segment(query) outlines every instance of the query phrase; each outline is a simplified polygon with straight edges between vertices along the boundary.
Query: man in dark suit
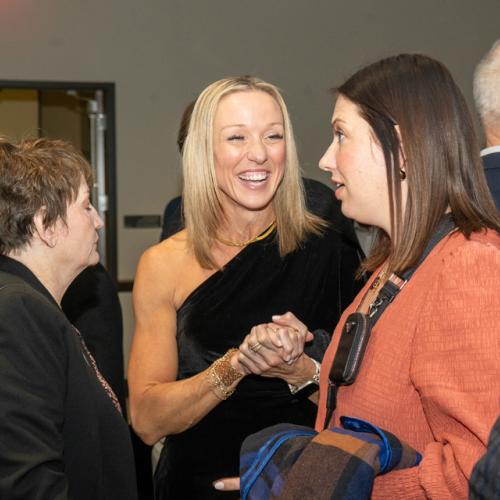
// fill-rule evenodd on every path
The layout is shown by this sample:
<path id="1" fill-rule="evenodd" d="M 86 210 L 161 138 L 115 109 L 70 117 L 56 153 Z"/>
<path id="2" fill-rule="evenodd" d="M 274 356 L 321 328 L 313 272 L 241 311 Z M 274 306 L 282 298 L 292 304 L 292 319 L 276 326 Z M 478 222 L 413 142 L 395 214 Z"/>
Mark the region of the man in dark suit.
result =
<path id="1" fill-rule="evenodd" d="M 479 63 L 475 71 L 473 85 L 475 103 L 483 125 L 486 143 L 486 148 L 481 151 L 481 155 L 488 183 L 497 207 L 500 211 L 500 39 L 495 42 L 490 50 Z"/>

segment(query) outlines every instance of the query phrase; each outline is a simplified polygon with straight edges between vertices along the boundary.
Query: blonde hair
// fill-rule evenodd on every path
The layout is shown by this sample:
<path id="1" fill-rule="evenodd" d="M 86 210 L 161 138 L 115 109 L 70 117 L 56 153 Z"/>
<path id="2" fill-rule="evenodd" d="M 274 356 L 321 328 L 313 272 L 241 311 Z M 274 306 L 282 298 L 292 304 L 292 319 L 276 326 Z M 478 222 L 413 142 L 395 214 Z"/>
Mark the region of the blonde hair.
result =
<path id="1" fill-rule="evenodd" d="M 326 223 L 306 210 L 304 191 L 291 121 L 284 101 L 279 91 L 274 85 L 250 76 L 223 79 L 209 85 L 199 96 L 193 110 L 183 151 L 183 174 L 184 178 L 183 203 L 185 226 L 197 259 L 202 267 L 212 269 L 218 267 L 214 264 L 211 249 L 219 226 L 224 215 L 217 188 L 215 169 L 213 143 L 213 127 L 216 111 L 221 99 L 229 94 L 237 92 L 260 91 L 268 94 L 279 104 L 284 122 L 284 135 L 286 147 L 286 159 L 283 179 L 278 188 L 272 203 L 276 217 L 278 243 L 280 255 L 283 256 L 297 249 L 309 234 L 319 234 Z"/>

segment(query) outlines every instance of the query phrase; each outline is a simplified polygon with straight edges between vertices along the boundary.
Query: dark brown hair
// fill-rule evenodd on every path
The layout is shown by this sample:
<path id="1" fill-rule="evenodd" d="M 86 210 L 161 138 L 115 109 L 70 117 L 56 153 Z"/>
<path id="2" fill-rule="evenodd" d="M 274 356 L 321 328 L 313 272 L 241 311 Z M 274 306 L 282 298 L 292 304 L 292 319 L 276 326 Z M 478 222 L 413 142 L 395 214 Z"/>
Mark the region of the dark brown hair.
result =
<path id="1" fill-rule="evenodd" d="M 388 258 L 389 269 L 394 272 L 402 271 L 415 264 L 444 214 L 449 207 L 459 230 L 468 238 L 472 232 L 488 228 L 500 231 L 500 218 L 489 191 L 480 159 L 480 153 L 472 119 L 464 98 L 446 67 L 441 63 L 427 56 L 415 54 L 403 54 L 381 60 L 358 71 L 335 91 L 357 105 L 361 116 L 367 121 L 383 151 L 385 159 L 390 202 L 391 238 L 380 229 L 372 254 L 363 264 L 364 269 L 372 271 Z M 408 182 L 408 198 L 403 212 L 401 194 L 401 182 Z M 401 180 L 400 167 L 406 172 L 406 181 Z M 400 165 L 401 156 L 404 164 Z"/>
<path id="2" fill-rule="evenodd" d="M 0 254 L 5 254 L 23 247 L 31 240 L 34 229 L 34 216 L 40 209 L 44 210 L 43 223 L 45 227 L 50 227 L 59 219 L 65 220 L 68 205 L 76 199 L 83 178 L 90 187 L 92 183 L 92 171 L 86 159 L 70 144 L 61 140 L 37 139 L 29 139 L 15 145 L 4 138 L 0 138 Z"/>
<path id="3" fill-rule="evenodd" d="M 192 113 L 196 102 L 196 100 L 192 100 L 186 107 L 183 112 L 180 123 L 177 136 L 177 143 L 179 152 L 182 154 L 184 145 L 187 135 L 191 118 Z"/>

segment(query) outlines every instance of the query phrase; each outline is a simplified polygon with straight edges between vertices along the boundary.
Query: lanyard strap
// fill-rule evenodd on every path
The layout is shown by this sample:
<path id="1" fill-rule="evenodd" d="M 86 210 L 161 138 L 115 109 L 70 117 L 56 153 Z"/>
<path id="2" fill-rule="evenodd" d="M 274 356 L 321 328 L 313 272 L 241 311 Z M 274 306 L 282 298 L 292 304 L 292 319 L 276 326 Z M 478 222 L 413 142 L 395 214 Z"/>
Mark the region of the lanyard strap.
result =
<path id="1" fill-rule="evenodd" d="M 437 244 L 448 234 L 455 228 L 455 224 L 451 214 L 446 214 L 440 222 L 437 229 L 431 238 L 419 259 L 415 265 L 399 275 L 392 273 L 369 308 L 368 316 L 372 327 L 380 317 L 388 305 L 393 301 L 396 296 L 406 284 L 417 269 Z"/>

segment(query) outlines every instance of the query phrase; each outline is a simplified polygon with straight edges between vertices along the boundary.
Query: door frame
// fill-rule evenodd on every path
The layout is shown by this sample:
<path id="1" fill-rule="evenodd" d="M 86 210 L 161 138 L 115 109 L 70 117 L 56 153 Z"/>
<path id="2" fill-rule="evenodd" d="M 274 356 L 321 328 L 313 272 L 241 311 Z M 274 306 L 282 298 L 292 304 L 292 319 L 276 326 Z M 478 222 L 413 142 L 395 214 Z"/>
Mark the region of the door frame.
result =
<path id="1" fill-rule="evenodd" d="M 106 229 L 106 267 L 112 278 L 117 284 L 117 217 L 116 184 L 116 138 L 115 95 L 115 84 L 108 82 L 89 82 L 55 81 L 17 80 L 0 80 L 0 89 L 51 90 L 70 90 L 94 92 L 98 90 L 102 90 L 104 97 L 104 112 L 106 116 L 106 124 L 105 137 L 106 145 L 105 152 L 106 174 L 106 185 L 108 200 L 108 213 Z"/>

